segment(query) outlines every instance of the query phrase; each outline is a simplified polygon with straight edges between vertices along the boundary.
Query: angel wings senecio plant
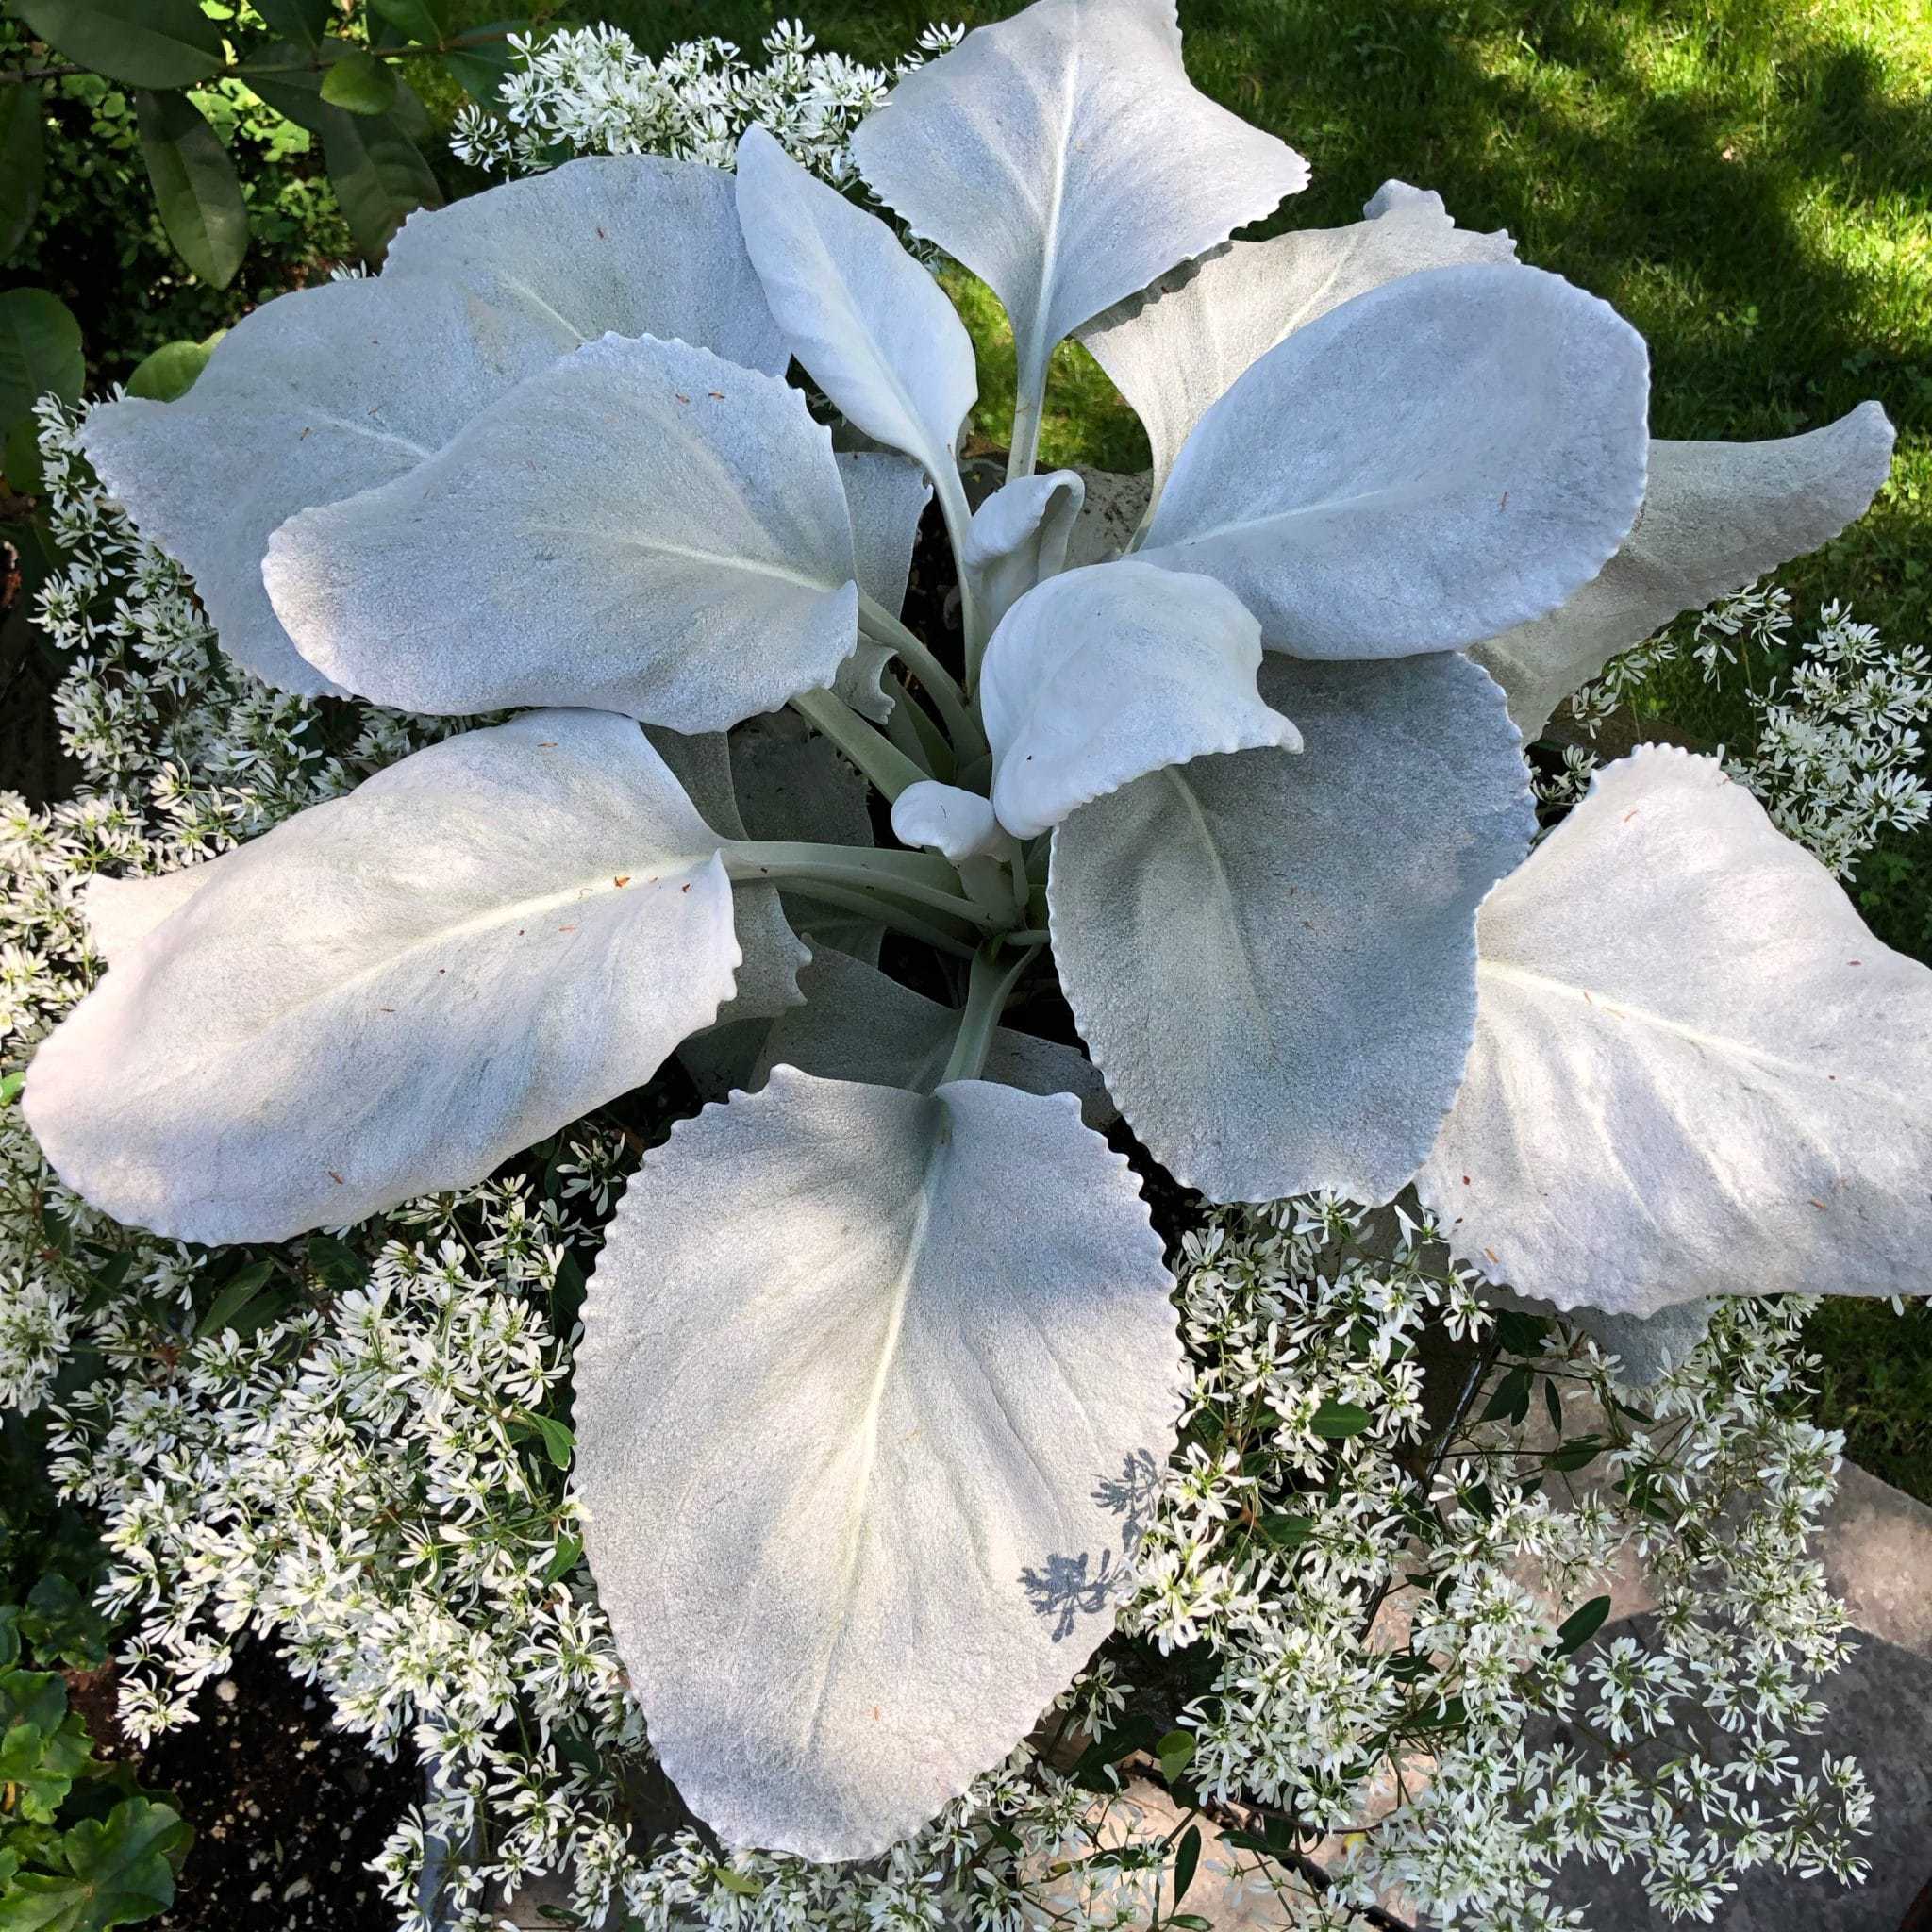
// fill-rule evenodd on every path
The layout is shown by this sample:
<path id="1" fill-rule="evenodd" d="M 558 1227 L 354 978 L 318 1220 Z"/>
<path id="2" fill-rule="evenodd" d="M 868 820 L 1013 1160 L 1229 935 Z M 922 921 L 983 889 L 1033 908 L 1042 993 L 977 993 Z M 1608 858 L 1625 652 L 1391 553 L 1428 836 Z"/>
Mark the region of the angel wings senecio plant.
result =
<path id="1" fill-rule="evenodd" d="M 1891 431 L 1875 403 L 1803 436 L 1752 444 L 1650 441 L 1645 343 L 1610 308 L 1391 181 L 1351 225 L 1229 242 L 1306 183 L 1306 162 L 1188 85 L 1173 0 L 1042 0 L 905 78 L 852 144 L 879 200 L 998 293 L 1017 341 L 1017 414 L 1006 483 L 969 509 L 957 448 L 977 385 L 966 330 L 891 227 L 749 131 L 733 175 L 661 158 L 585 158 L 408 221 L 379 275 L 288 293 L 240 324 L 185 399 L 97 407 L 84 447 L 140 528 L 191 568 L 227 653 L 272 686 L 455 716 L 498 712 L 227 854 L 172 876 L 95 884 L 87 907 L 107 973 L 33 1061 L 25 1105 L 59 1175 L 110 1216 L 200 1243 L 275 1241 L 463 1184 L 646 1080 L 679 1048 L 730 1090 L 645 1158 L 610 1228 L 585 1306 L 575 1408 L 591 1569 L 665 1771 L 724 1840 L 829 1860 L 877 1855 L 1008 1752 L 1108 1632 L 1139 1511 L 1171 1449 L 1186 1379 L 1162 1252 L 1129 1166 L 1094 1130 L 1118 1115 L 1175 1178 L 1220 1203 L 1330 1190 L 1376 1205 L 1412 1184 L 1460 1259 L 1527 1294 L 1635 1316 L 1716 1294 L 1922 1291 L 1932 1224 L 1932 973 L 1873 940 L 1836 884 L 1709 758 L 1648 745 L 1614 766 L 1536 849 L 1524 736 L 1621 648 L 1838 532 L 1885 479 Z M 1147 425 L 1155 500 L 1123 556 L 1069 563 L 1083 482 L 1034 468 L 1050 352 L 1084 341 Z M 959 648 L 902 622 L 914 525 L 934 491 L 959 570 Z M 1000 1024 L 1010 995 L 1052 967 L 1091 1057 Z M 956 1011 L 878 970 L 882 932 L 969 963 Z M 844 758 L 891 803 L 890 850 Z"/>

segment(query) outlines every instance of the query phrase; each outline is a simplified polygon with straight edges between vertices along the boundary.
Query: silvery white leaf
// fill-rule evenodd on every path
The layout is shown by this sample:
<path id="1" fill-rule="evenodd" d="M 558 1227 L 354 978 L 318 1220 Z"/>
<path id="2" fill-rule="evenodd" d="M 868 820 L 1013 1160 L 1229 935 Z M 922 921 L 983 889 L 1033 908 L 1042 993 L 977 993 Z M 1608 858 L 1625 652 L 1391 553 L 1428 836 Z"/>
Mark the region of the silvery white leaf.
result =
<path id="1" fill-rule="evenodd" d="M 341 503 L 306 511 L 275 530 L 262 572 L 277 613 L 312 662 L 369 698 L 419 712 L 461 713 L 524 705 L 583 704 L 692 733 L 720 728 L 829 683 L 855 644 L 857 600 L 849 514 L 825 430 L 812 423 L 799 391 L 683 342 L 609 337 L 580 348 L 518 387 L 408 475 Z"/>
<path id="2" fill-rule="evenodd" d="M 635 724 L 608 713 L 543 711 L 438 743 L 384 770 L 345 798 L 315 806 L 211 865 L 208 882 L 132 946 L 41 1047 L 29 1070 L 24 1107 L 47 1157 L 70 1186 L 114 1219 L 207 1243 L 281 1240 L 311 1227 L 354 1223 L 412 1195 L 476 1183 L 506 1158 L 648 1078 L 685 1033 L 708 1023 L 734 982 L 731 891 L 711 834 Z"/>
<path id="3" fill-rule="evenodd" d="M 963 325 L 936 280 L 903 249 L 888 226 L 792 161 L 767 130 L 754 125 L 741 136 L 737 152 L 738 206 L 747 249 L 794 355 L 840 410 L 864 433 L 916 458 L 941 486 L 957 488 L 957 443 L 960 424 L 977 396 L 973 347 Z"/>
<path id="4" fill-rule="evenodd" d="M 708 1034 L 745 1021 L 766 1021 L 802 999 L 797 974 L 812 955 L 789 924 L 777 887 L 747 881 L 734 882 L 733 926 L 741 956 L 734 992 Z M 726 733 L 682 734 L 658 726 L 646 727 L 646 736 L 708 826 L 724 841 L 747 837 L 735 793 L 732 754 Z"/>
<path id="5" fill-rule="evenodd" d="M 957 865 L 974 858 L 1006 857 L 1015 850 L 1011 837 L 998 824 L 991 801 L 981 794 L 928 779 L 908 786 L 893 803 L 891 816 L 892 831 L 904 845 L 936 850 Z"/>
<path id="6" fill-rule="evenodd" d="M 1743 588 L 1766 572 L 1829 541 L 1868 508 L 1888 475 L 1894 433 L 1880 405 L 1869 401 L 1824 427 L 1795 437 L 1754 442 L 1652 441 L 1648 482 L 1639 520 L 1624 544 L 1600 574 L 1556 611 L 1474 646 L 1472 653 L 1502 684 L 1525 739 L 1540 736 L 1558 705 L 1610 662 L 1680 614 Z"/>
<path id="7" fill-rule="evenodd" d="M 1295 230 L 1262 242 L 1234 242 L 1180 267 L 1100 315 L 1079 331 L 1080 339 L 1137 412 L 1150 438 L 1157 491 L 1195 424 L 1247 368 L 1293 331 L 1373 287 L 1426 268 L 1510 258 L 1514 244 L 1507 233 L 1478 234 L 1457 227 L 1438 195 L 1391 181 L 1368 206 L 1369 219 L 1339 228 Z"/>
<path id="8" fill-rule="evenodd" d="M 384 281 L 446 280 L 496 305 L 541 317 L 572 346 L 612 333 L 678 340 L 706 348 L 737 364 L 782 376 L 790 354 L 741 242 L 731 175 L 695 161 L 653 155 L 590 157 L 411 215 L 389 245 Z"/>
<path id="9" fill-rule="evenodd" d="M 806 1003 L 782 1016 L 770 1030 L 747 1085 L 760 1087 L 775 1065 L 788 1064 L 818 1076 L 927 1091 L 942 1076 L 958 1034 L 960 1011 L 927 998 L 869 964 L 829 949 L 818 955 L 800 976 Z M 1079 1102 L 1084 1122 L 1102 1132 L 1121 1117 L 1096 1069 L 1077 1048 L 1010 1026 L 994 1028 L 983 1077 L 1034 1093 L 1073 1093 Z"/>
<path id="10" fill-rule="evenodd" d="M 993 287 L 1013 324 L 1023 393 L 1039 385 L 1054 344 L 1106 308 L 1142 288 L 1179 260 L 1203 253 L 1307 185 L 1307 163 L 1276 139 L 1248 125 L 1195 90 L 1186 77 L 1174 0 L 1040 0 L 1014 18 L 974 30 L 957 49 L 902 77 L 886 103 L 856 129 L 851 148 L 867 181 L 916 233 L 933 241 Z"/>
<path id="11" fill-rule="evenodd" d="M 109 969 L 121 962 L 149 932 L 178 909 L 208 882 L 228 854 L 167 874 L 138 877 L 93 876 L 81 893 L 81 908 L 92 945 Z"/>
<path id="12" fill-rule="evenodd" d="M 1932 1230 L 1932 971 L 1876 941 L 1828 872 L 1774 827 L 1757 802 L 1712 759 L 1649 745 L 1597 774 L 1589 795 L 1482 908 L 1478 1021 L 1463 1090 L 1417 1185 L 1460 1257 L 1525 1294 L 1636 1316 L 1705 1296 L 1794 1291 L 1879 1296 L 1929 1291 L 1924 1257 Z"/>
<path id="13" fill-rule="evenodd" d="M 1130 1169 L 1079 1124 L 1073 1102 L 972 1080 L 927 1096 L 776 1069 L 767 1090 L 678 1124 L 632 1181 L 596 1265 L 575 1362 L 576 1480 L 599 1595 L 663 1767 L 691 1808 L 724 1839 L 824 1860 L 872 1857 L 916 1829 L 1013 1748 L 1112 1627 L 1130 1550 L 1173 1443 L 1184 1375 L 1167 1271 Z"/>
<path id="14" fill-rule="evenodd" d="M 1605 304 L 1543 271 L 1498 263 L 1426 269 L 1374 288 L 1295 331 L 1250 367 L 1194 427 L 1159 498 L 1140 557 L 1220 577 L 1260 617 L 1268 647 L 1319 659 L 1390 657 L 1462 646 L 1551 609 L 1600 569 L 1626 536 L 1643 493 L 1648 358 L 1641 339 Z"/>
<path id="15" fill-rule="evenodd" d="M 1085 484 L 1078 472 L 1062 470 L 1015 478 L 991 493 L 974 512 L 967 533 L 962 564 L 979 585 L 982 620 L 991 629 L 1021 596 L 1065 567 L 1069 541 L 1084 504 Z"/>
<path id="16" fill-rule="evenodd" d="M 1150 507 L 1151 473 L 1126 475 L 1080 466 L 1076 471 L 1084 484 L 1084 504 L 1071 532 L 1063 568 L 1071 569 L 1112 560 L 1126 551 Z"/>
<path id="17" fill-rule="evenodd" d="M 992 808 L 1008 831 L 1027 839 L 1052 828 L 1075 808 L 1153 772 L 1208 755 L 1270 746 L 1299 752 L 1303 741 L 1294 724 L 1262 701 L 1255 681 L 1262 660 L 1260 625 L 1234 594 L 1213 580 L 1127 559 L 1062 574 L 1040 585 L 1013 607 L 993 635 L 984 663 L 979 695 L 993 758 Z"/>
<path id="18" fill-rule="evenodd" d="M 853 525 L 857 579 L 863 592 L 893 617 L 902 614 L 920 519 L 933 492 L 919 463 L 891 451 L 838 450 L 836 456 Z M 841 666 L 832 690 L 848 705 L 874 723 L 884 723 L 895 700 L 882 684 L 883 674 L 894 654 L 861 638 L 852 657 Z"/>
<path id="19" fill-rule="evenodd" d="M 94 407 L 81 430 L 80 446 L 139 530 L 188 568 L 227 655 L 276 688 L 310 696 L 341 689 L 300 655 L 272 608 L 262 583 L 261 563 L 270 534 L 286 518 L 309 506 L 336 501 L 409 472 L 518 381 L 548 365 L 570 341 L 537 319 L 495 308 L 441 283 L 357 279 L 291 292 L 260 306 L 225 334 L 189 394 L 170 404 L 131 398 Z"/>
<path id="20" fill-rule="evenodd" d="M 1390 1200 L 1423 1161 L 1457 1090 L 1474 1023 L 1474 924 L 1477 904 L 1524 853 L 1535 824 L 1519 739 L 1493 681 L 1457 653 L 1329 666 L 1270 656 L 1259 677 L 1262 699 L 1295 717 L 1307 737 L 1303 754 L 1257 749 L 1165 769 L 1075 812 L 1055 829 L 1049 893 L 1054 952 L 1081 1034 L 1135 1133 L 1177 1178 L 1216 1201 L 1272 1200 L 1325 1187 L 1369 1204 Z"/>

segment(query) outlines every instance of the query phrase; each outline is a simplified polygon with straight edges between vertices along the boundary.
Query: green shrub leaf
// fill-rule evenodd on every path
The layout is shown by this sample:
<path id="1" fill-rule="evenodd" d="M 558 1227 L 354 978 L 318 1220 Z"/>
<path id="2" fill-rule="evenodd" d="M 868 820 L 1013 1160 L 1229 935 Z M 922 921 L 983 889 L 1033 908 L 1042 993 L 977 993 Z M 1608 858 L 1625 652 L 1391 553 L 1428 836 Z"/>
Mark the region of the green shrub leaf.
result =
<path id="1" fill-rule="evenodd" d="M 1373 1419 L 1369 1412 L 1356 1405 L 1325 1400 L 1318 1408 L 1309 1425 L 1315 1436 L 1330 1440 L 1343 1439 L 1362 1433 L 1372 1425 Z"/>
<path id="2" fill-rule="evenodd" d="M 365 118 L 385 114 L 394 102 L 397 90 L 396 77 L 390 64 L 360 49 L 353 49 L 327 66 L 321 82 L 320 98 L 326 103 Z"/>
<path id="3" fill-rule="evenodd" d="M 240 184 L 225 148 L 192 100 L 184 94 L 142 92 L 135 97 L 140 138 L 163 225 L 176 251 L 198 279 L 216 288 L 225 287 L 239 269 L 248 244 L 248 217 Z"/>
<path id="4" fill-rule="evenodd" d="M 44 289 L 18 289 L 0 293 L 0 423 L 11 424 L 50 390 L 68 404 L 78 400 L 86 375 L 80 327 L 63 302 Z"/>
<path id="5" fill-rule="evenodd" d="M 256 9 L 272 31 L 310 49 L 320 48 L 331 10 L 328 0 L 252 0 Z"/>
<path id="6" fill-rule="evenodd" d="M 24 239 L 39 208 L 44 175 L 43 127 L 39 82 L 0 89 L 0 260 L 9 257 Z"/>
<path id="7" fill-rule="evenodd" d="M 1559 1653 L 1566 1655 L 1575 1652 L 1594 1635 L 1608 1616 L 1612 1600 L 1607 1594 L 1590 1600 L 1560 1625 L 1557 1633 L 1557 1647 Z"/>
<path id="8" fill-rule="evenodd" d="M 145 88 L 181 88 L 207 78 L 222 65 L 223 48 L 220 29 L 194 0 L 13 0 L 13 9 L 34 33 L 72 61 L 117 80 Z"/>
<path id="9" fill-rule="evenodd" d="M 443 198 L 426 160 L 416 146 L 389 115 L 359 117 L 336 112 L 323 124 L 324 153 L 329 178 L 358 247 L 372 260 L 379 259 L 403 220 L 417 207 L 440 207 Z"/>

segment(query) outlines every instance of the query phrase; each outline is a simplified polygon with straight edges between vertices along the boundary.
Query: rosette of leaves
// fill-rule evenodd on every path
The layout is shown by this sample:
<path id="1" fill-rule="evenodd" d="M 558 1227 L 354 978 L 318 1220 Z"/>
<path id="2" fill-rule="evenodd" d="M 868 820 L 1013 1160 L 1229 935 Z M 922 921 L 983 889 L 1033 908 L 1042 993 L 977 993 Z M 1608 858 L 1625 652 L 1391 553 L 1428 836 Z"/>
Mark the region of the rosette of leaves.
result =
<path id="1" fill-rule="evenodd" d="M 232 330 L 185 399 L 97 408 L 84 445 L 140 526 L 192 569 L 229 654 L 275 685 L 458 716 L 508 709 L 201 867 L 91 892 L 105 978 L 39 1051 L 24 1104 L 62 1177 L 114 1216 L 207 1243 L 275 1240 L 468 1182 L 684 1054 L 726 1093 L 642 1159 L 589 1287 L 574 1409 L 591 1560 L 657 1750 L 693 1809 L 726 1838 L 828 1860 L 877 1854 L 1002 1757 L 1102 1638 L 1183 1397 L 1170 1279 L 1129 1169 L 1095 1132 L 1113 1106 L 1174 1176 L 1222 1203 L 1332 1190 L 1376 1204 L 1414 1182 L 1459 1257 L 1531 1294 L 1637 1315 L 1710 1293 L 1923 1289 L 1932 974 L 1871 940 L 1837 886 L 1710 760 L 1650 747 L 1613 768 L 1538 849 L 1520 726 L 1660 620 L 1833 535 L 1878 489 L 1891 439 L 1878 408 L 1771 445 L 1652 442 L 1644 344 L 1609 308 L 1393 183 L 1347 228 L 1229 242 L 1305 182 L 1305 163 L 1190 87 L 1167 0 L 1045 0 L 908 77 L 854 141 L 871 189 L 999 293 L 1019 343 L 1016 447 L 1005 487 L 969 512 L 956 453 L 976 383 L 965 329 L 889 227 L 748 133 L 735 176 L 657 158 L 588 158 L 408 222 L 380 277 L 284 296 Z M 1124 556 L 1088 555 L 1076 475 L 1034 475 L 1034 431 L 1052 347 L 1083 338 L 1150 426 L 1158 490 Z M 930 491 L 959 562 L 958 653 L 902 621 L 913 530 Z M 1002 1025 L 1010 996 L 1054 968 L 1092 1059 Z M 883 931 L 971 964 L 953 1009 L 879 970 Z M 794 359 L 841 418 L 828 428 L 784 376 Z M 841 755 L 891 805 L 889 847 Z"/>
<path id="2" fill-rule="evenodd" d="M 255 0 L 212 13 L 197 0 L 8 0 L 8 8 L 38 42 L 24 62 L 0 70 L 0 258 L 16 247 L 39 206 L 44 172 L 42 89 L 64 76 L 92 74 L 131 90 L 142 151 L 164 231 L 188 270 L 201 282 L 225 289 L 239 271 L 249 243 L 249 210 L 235 165 L 194 92 L 229 79 L 242 82 L 270 108 L 318 139 L 331 185 L 358 247 L 377 260 L 399 224 L 414 208 L 439 206 L 442 196 L 423 148 L 432 130 L 423 103 L 398 71 L 405 61 L 429 62 L 481 101 L 492 101 L 511 60 L 508 36 L 528 21 L 499 21 L 478 25 L 459 19 L 455 0 L 367 0 L 366 14 L 349 22 L 330 0 Z"/>

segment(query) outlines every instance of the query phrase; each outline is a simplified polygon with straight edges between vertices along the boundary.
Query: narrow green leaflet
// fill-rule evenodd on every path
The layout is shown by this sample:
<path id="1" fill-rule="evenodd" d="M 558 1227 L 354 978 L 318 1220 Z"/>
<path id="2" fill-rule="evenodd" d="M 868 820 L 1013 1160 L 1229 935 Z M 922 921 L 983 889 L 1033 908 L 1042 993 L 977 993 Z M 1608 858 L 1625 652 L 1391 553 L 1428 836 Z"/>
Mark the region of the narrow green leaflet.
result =
<path id="1" fill-rule="evenodd" d="M 364 118 L 383 114 L 396 102 L 398 83 L 392 66 L 361 49 L 355 49 L 330 64 L 323 75 L 319 97 L 325 103 Z"/>
<path id="2" fill-rule="evenodd" d="M 223 45 L 219 25 L 205 14 L 197 0 L 12 0 L 12 10 L 39 36 L 70 60 L 119 81 L 144 88 L 188 87 L 213 75 L 222 64 Z"/>
<path id="3" fill-rule="evenodd" d="M 142 148 L 162 222 L 171 242 L 197 278 L 220 289 L 232 280 L 245 254 L 249 237 L 247 212 L 234 166 L 218 137 L 187 94 L 141 92 L 135 98 Z"/>
<path id="4" fill-rule="evenodd" d="M 80 326 L 63 303 L 47 290 L 18 289 L 0 293 L 0 425 L 9 424 L 29 409 L 38 398 L 50 391 L 71 404 L 78 399 L 86 375 Z"/>
<path id="5" fill-rule="evenodd" d="M 0 261 L 10 256 L 24 238 L 40 205 L 44 173 L 44 148 L 40 83 L 36 82 L 0 89 Z"/>

